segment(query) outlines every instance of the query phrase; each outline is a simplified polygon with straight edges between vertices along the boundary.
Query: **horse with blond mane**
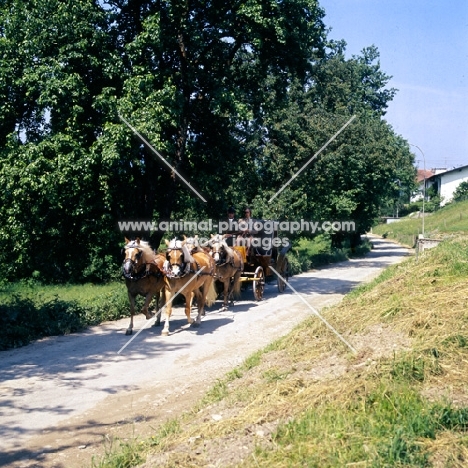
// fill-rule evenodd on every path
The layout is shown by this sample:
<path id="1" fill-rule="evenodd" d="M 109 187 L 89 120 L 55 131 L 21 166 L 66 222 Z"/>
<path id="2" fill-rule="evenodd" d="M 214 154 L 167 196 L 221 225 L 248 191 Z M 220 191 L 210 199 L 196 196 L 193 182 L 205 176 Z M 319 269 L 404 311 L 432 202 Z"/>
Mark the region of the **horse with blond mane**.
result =
<path id="1" fill-rule="evenodd" d="M 167 249 L 166 258 L 163 268 L 163 272 L 165 276 L 166 306 L 166 319 L 162 334 L 167 336 L 169 332 L 169 320 L 172 313 L 172 301 L 176 293 L 182 294 L 186 298 L 185 311 L 188 323 L 194 326 L 199 326 L 201 322 L 201 318 L 204 313 L 205 304 L 210 306 L 216 301 L 216 294 L 213 283 L 214 261 L 209 255 L 204 252 L 195 252 L 191 253 L 184 241 L 174 239 L 170 241 L 166 240 Z M 192 301 L 194 294 L 196 298 L 198 309 L 198 314 L 195 322 L 190 318 Z"/>
<path id="2" fill-rule="evenodd" d="M 138 238 L 134 241 L 125 238 L 125 256 L 122 267 L 122 272 L 125 279 L 130 305 L 131 318 L 129 326 L 126 331 L 126 335 L 131 335 L 133 330 L 133 319 L 135 311 L 135 302 L 136 296 L 140 295 L 145 297 L 145 301 L 141 311 L 145 315 L 147 320 L 151 319 L 153 315 L 148 309 L 154 296 L 157 300 L 157 311 L 161 298 L 164 305 L 164 294 L 161 294 L 165 286 L 164 278 L 162 271 L 165 260 L 165 255 L 155 253 L 147 242 L 143 241 Z M 160 307 L 155 325 L 160 325 Z"/>
<path id="3" fill-rule="evenodd" d="M 224 297 L 222 310 L 227 310 L 228 306 L 228 301 L 232 306 L 234 297 L 240 297 L 241 282 L 240 280 L 244 265 L 242 257 L 240 253 L 227 245 L 226 241 L 222 235 L 212 235 L 209 244 L 211 247 L 211 254 L 215 262 L 215 279 L 223 284 L 223 293 Z"/>

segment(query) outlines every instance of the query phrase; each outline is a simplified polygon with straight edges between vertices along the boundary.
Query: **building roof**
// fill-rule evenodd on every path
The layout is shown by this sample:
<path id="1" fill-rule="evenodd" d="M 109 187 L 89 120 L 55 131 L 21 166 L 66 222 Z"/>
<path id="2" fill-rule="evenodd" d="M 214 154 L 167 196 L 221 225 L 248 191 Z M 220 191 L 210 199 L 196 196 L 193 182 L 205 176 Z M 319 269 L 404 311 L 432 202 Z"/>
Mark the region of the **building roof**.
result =
<path id="1" fill-rule="evenodd" d="M 453 168 L 441 173 L 437 174 L 434 174 L 430 177 L 434 178 L 436 176 L 444 176 L 447 174 L 455 172 L 460 172 L 464 170 L 468 170 L 468 165 L 463 165 L 465 166 L 461 166 Z"/>
<path id="2" fill-rule="evenodd" d="M 425 179 L 427 179 L 434 175 L 434 172 L 431 170 L 418 169 L 417 172 L 417 183 L 419 183 L 423 181 Z"/>

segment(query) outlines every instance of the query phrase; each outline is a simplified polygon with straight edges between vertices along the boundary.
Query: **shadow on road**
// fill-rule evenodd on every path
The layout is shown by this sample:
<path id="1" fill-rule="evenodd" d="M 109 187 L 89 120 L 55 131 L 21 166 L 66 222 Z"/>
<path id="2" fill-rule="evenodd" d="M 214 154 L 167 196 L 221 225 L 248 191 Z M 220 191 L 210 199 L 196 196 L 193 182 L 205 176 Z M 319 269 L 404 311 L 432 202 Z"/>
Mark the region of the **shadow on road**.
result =
<path id="1" fill-rule="evenodd" d="M 193 335 L 208 336 L 233 323 L 238 315 L 240 323 L 259 306 L 267 304 L 264 309 L 257 309 L 262 317 L 265 310 L 278 303 L 277 299 L 290 297 L 296 293 L 287 287 L 283 293 L 278 292 L 275 276 L 265 287 L 264 300 L 258 302 L 254 300 L 251 285 L 243 291 L 241 299 L 226 311 L 221 311 L 222 300 L 218 299 L 215 305 L 206 309 L 207 315 L 203 319 L 200 327 L 190 327 L 181 308 L 175 308 L 170 323 L 171 332 L 168 338 L 161 337 L 162 327 L 147 327 L 118 355 L 118 351 L 132 338 L 124 335 L 128 320 L 106 324 L 68 336 L 46 338 L 19 349 L 0 352 L 0 448 L 3 441 L 7 443 L 0 454 L 0 467 L 18 460 L 34 460 L 36 466 L 42 466 L 42 462 L 48 455 L 66 450 L 71 447 L 67 433 L 83 431 L 89 436 L 99 438 L 107 424 L 90 419 L 84 424 L 74 426 L 71 417 L 85 410 L 77 402 L 79 398 L 87 399 L 90 407 L 107 396 L 136 390 L 142 374 L 149 373 L 144 377 L 157 379 L 164 375 L 165 369 L 158 366 L 165 361 L 167 366 L 173 365 L 175 357 L 179 351 L 179 359 L 187 359 L 185 355 L 193 354 L 200 342 L 213 340 L 189 340 Z M 394 263 L 403 256 L 410 254 L 408 250 L 380 239 L 371 239 L 375 248 L 365 257 L 326 266 L 291 278 L 291 285 L 302 295 L 324 295 L 345 294 L 361 284 L 365 277 Z M 45 426 L 57 434 L 57 442 L 53 449 L 45 447 L 39 451 L 29 448 L 24 442 L 28 437 L 41 432 Z M 147 322 L 140 315 L 135 322 L 134 334 Z M 63 426 L 47 422 L 47 415 L 54 421 L 64 420 L 68 416 L 69 425 Z M 63 467 L 67 464 L 56 461 L 54 466 Z"/>

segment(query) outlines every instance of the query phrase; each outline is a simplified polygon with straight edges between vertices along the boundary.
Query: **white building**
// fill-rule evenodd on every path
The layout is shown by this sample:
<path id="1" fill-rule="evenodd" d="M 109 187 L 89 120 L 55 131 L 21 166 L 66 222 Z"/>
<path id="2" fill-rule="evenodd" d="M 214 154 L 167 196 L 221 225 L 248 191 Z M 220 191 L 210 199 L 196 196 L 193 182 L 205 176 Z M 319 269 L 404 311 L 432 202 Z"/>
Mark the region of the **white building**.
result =
<path id="1" fill-rule="evenodd" d="M 417 190 L 411 195 L 410 200 L 411 203 L 422 201 L 424 192 L 424 183 L 436 173 L 434 169 L 428 170 L 418 169 L 416 178 L 417 186 Z"/>
<path id="2" fill-rule="evenodd" d="M 468 165 L 467 165 L 445 171 L 439 174 L 436 174 L 426 179 L 426 189 L 432 186 L 436 188 L 437 192 L 442 198 L 441 205 L 442 206 L 451 201 L 452 201 L 453 195 L 458 186 L 463 182 L 468 181 Z"/>

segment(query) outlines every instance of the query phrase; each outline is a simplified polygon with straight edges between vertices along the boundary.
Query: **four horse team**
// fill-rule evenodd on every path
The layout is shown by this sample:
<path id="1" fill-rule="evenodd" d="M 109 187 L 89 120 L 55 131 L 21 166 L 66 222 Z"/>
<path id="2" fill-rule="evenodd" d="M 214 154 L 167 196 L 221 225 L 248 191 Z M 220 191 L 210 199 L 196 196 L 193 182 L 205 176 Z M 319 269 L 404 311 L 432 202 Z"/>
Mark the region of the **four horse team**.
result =
<path id="1" fill-rule="evenodd" d="M 211 306 L 217 298 L 214 282 L 216 280 L 223 284 L 223 309 L 227 308 L 229 299 L 232 303 L 234 296 L 240 294 L 240 275 L 244 268 L 243 256 L 236 250 L 228 246 L 223 236 L 215 235 L 204 248 L 198 245 L 197 238 L 186 239 L 182 241 L 174 239 L 166 242 L 167 249 L 165 254 L 154 252 L 147 242 L 137 239 L 133 241 L 125 239 L 125 257 L 122 269 L 129 295 L 131 317 L 129 326 L 126 331 L 127 335 L 132 335 L 136 296 L 141 295 L 146 298 L 141 312 L 149 319 L 153 317 L 148 309 L 153 297 L 157 299 L 159 311 L 156 320 L 156 325 L 160 324 L 162 305 L 166 307 L 166 317 L 162 335 L 169 335 L 169 322 L 172 311 L 172 302 L 177 292 L 185 297 L 185 311 L 189 325 L 199 326 L 205 305 Z M 193 298 L 195 297 L 198 311 L 195 321 L 190 317 Z"/>

